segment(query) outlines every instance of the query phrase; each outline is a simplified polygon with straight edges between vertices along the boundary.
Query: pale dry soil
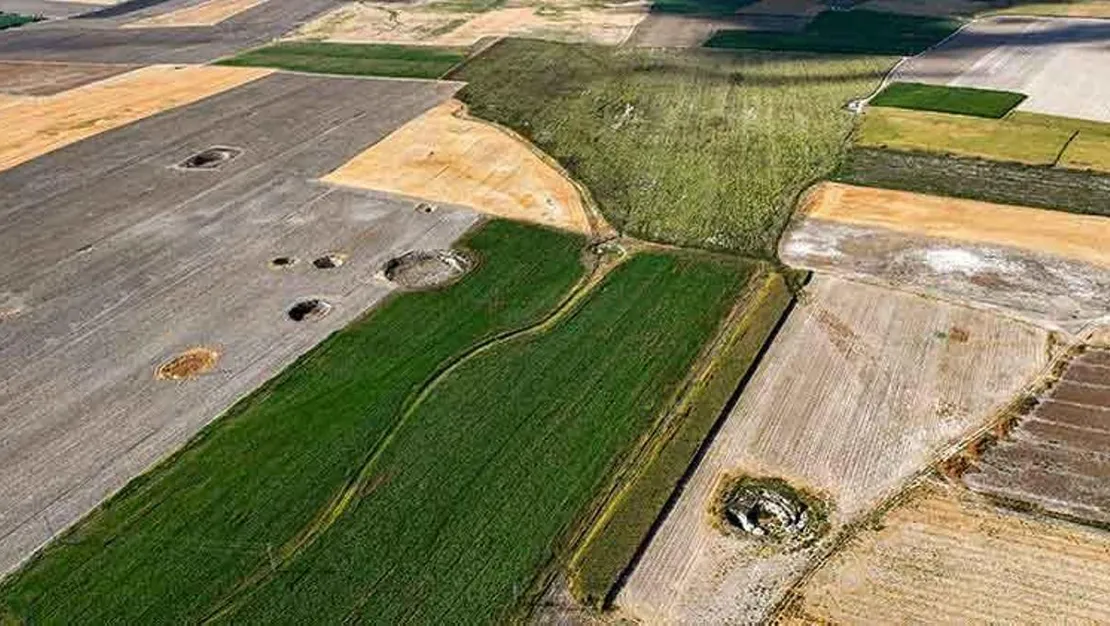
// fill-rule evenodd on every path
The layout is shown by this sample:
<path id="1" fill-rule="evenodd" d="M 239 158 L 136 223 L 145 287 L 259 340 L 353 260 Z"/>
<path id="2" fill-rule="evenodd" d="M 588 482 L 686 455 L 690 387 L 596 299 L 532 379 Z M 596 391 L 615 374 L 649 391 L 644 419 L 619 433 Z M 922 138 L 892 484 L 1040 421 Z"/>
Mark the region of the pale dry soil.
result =
<path id="1" fill-rule="evenodd" d="M 1110 218 L 944 197 L 835 183 L 822 183 L 808 192 L 799 213 L 806 217 L 859 226 L 884 228 L 910 234 L 992 245 L 1007 246 L 1051 255 L 1110 269 Z"/>
<path id="2" fill-rule="evenodd" d="M 207 0 L 199 4 L 184 7 L 165 13 L 139 19 L 125 24 L 122 28 L 183 27 L 194 27 L 213 26 L 265 2 L 267 0 Z"/>
<path id="3" fill-rule="evenodd" d="M 1017 110 L 1110 122 L 1110 21 L 1093 19 L 995 17 L 977 21 L 937 48 L 902 65 L 892 78 L 898 81 L 919 82 L 1015 91 L 1029 96 Z"/>
<path id="4" fill-rule="evenodd" d="M 584 233 L 590 232 L 590 222 L 580 192 L 563 172 L 520 139 L 493 125 L 467 116 L 464 105 L 456 100 L 450 100 L 400 128 L 322 179 L 327 183 L 397 193 L 439 203 L 462 205 L 486 213 Z"/>
<path id="5" fill-rule="evenodd" d="M 271 70 L 256 68 L 157 65 L 149 66 L 53 95 L 14 103 L 0 109 L 0 124 L 5 130 L 0 137 L 0 172 L 55 150 L 101 133 L 171 109 L 185 105 L 245 84 L 271 74 Z"/>
<path id="6" fill-rule="evenodd" d="M 908 480 L 959 445 L 960 441 L 990 421 L 1020 391 L 1037 378 L 1049 360 L 1049 333 L 1044 329 L 985 311 L 818 274 L 804 293 L 735 407 L 615 602 L 623 613 L 650 623 L 748 623 L 765 619 L 796 577 L 839 530 L 903 488 Z M 754 541 L 723 534 L 708 514 L 719 482 L 730 473 L 780 477 L 827 499 L 831 532 L 814 546 L 789 553 L 773 552 Z"/>
<path id="7" fill-rule="evenodd" d="M 346 43 L 382 43 L 448 46 L 470 46 L 486 38 L 525 37 L 571 42 L 584 42 L 615 45 L 625 41 L 639 22 L 647 16 L 650 4 L 646 2 L 601 5 L 581 0 L 557 0 L 543 3 L 510 1 L 502 7 L 484 12 L 453 11 L 425 2 L 398 4 L 361 2 L 342 5 L 301 28 L 295 33 L 295 37 Z"/>
<path id="8" fill-rule="evenodd" d="M 876 527 L 866 530 L 835 555 L 799 590 L 800 600 L 787 613 L 786 623 L 896 624 L 997 624 L 1002 623 L 1081 624 L 1108 623 L 1110 615 L 1110 534 L 1065 522 L 1023 515 L 1000 509 L 964 491 L 931 481 L 913 492 L 910 499 L 884 516 Z"/>

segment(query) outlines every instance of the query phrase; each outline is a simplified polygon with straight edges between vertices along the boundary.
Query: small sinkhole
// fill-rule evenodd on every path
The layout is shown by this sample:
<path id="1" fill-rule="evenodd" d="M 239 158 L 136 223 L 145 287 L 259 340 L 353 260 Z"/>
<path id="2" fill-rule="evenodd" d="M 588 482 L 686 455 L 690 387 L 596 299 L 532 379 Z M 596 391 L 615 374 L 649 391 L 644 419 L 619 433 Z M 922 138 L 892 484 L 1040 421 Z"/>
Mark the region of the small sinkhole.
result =
<path id="1" fill-rule="evenodd" d="M 218 146 L 209 148 L 191 156 L 179 164 L 178 167 L 184 169 L 196 169 L 209 170 L 217 168 L 239 155 L 243 151 L 236 148 Z"/>
<path id="2" fill-rule="evenodd" d="M 422 203 L 417 204 L 415 208 L 416 212 L 426 214 L 432 213 L 436 211 L 436 206 L 425 202 L 420 202 Z"/>
<path id="3" fill-rule="evenodd" d="M 326 315 L 331 309 L 331 305 L 323 300 L 314 298 L 301 301 L 296 303 L 288 312 L 289 318 L 297 322 L 320 318 Z"/>
<path id="4" fill-rule="evenodd" d="M 287 268 L 297 264 L 297 258 L 289 256 L 279 256 L 274 258 L 270 262 L 270 266 L 277 268 Z"/>
<path id="5" fill-rule="evenodd" d="M 313 265 L 318 269 L 331 269 L 340 267 L 345 261 L 345 256 L 341 254 L 328 254 L 319 257 L 313 260 Z"/>

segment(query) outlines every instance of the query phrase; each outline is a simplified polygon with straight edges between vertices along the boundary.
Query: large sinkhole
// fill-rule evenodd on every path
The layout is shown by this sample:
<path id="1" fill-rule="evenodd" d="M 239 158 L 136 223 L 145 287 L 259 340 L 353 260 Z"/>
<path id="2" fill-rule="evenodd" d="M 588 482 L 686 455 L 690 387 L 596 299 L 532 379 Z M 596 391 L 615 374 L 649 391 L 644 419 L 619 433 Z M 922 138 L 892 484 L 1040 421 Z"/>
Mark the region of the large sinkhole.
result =
<path id="1" fill-rule="evenodd" d="M 385 277 L 399 286 L 411 289 L 431 288 L 451 282 L 467 272 L 472 265 L 469 259 L 460 253 L 452 250 L 433 250 L 429 251 L 412 251 L 389 261 L 383 269 Z"/>
<path id="2" fill-rule="evenodd" d="M 795 487 L 780 478 L 742 476 L 726 478 L 715 500 L 714 513 L 721 528 L 729 534 L 787 548 L 795 548 L 807 545 L 824 533 L 827 527 L 827 507 L 820 498 Z"/>
<path id="3" fill-rule="evenodd" d="M 293 305 L 287 312 L 289 318 L 297 322 L 307 321 L 323 317 L 329 313 L 331 309 L 331 305 L 322 299 L 313 298 L 300 301 Z"/>
<path id="4" fill-rule="evenodd" d="M 178 168 L 185 169 L 211 170 L 217 168 L 241 154 L 242 150 L 236 148 L 221 146 L 216 146 L 204 150 L 193 155 L 178 164 Z"/>

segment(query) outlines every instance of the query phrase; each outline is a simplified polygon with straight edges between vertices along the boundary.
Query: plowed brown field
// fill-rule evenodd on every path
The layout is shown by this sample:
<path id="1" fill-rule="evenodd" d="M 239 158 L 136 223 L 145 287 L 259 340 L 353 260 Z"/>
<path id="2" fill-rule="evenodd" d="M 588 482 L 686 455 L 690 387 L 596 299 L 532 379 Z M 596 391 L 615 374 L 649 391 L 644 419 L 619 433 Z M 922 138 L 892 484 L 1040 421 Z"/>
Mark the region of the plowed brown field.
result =
<path id="1" fill-rule="evenodd" d="M 433 201 L 467 206 L 487 213 L 586 233 L 590 231 L 590 223 L 578 189 L 558 170 L 523 143 L 495 126 L 465 117 L 464 107 L 459 101 L 449 101 L 410 122 L 324 178 L 324 182 L 397 193 Z"/>
<path id="2" fill-rule="evenodd" d="M 1000 510 L 966 492 L 930 483 L 916 492 L 911 500 L 885 516 L 876 530 L 865 531 L 836 554 L 799 591 L 800 601 L 787 612 L 786 623 L 895 624 L 989 624 L 1014 623 L 1067 624 L 1110 623 L 1110 534 L 1067 523 L 1040 519 Z"/>
<path id="3" fill-rule="evenodd" d="M 37 96 L 50 95 L 138 68 L 132 65 L 38 62 L 4 61 L 0 63 L 0 92 L 7 94 Z"/>
<path id="4" fill-rule="evenodd" d="M 823 546 L 772 556 L 750 541 L 721 533 L 711 522 L 709 511 L 717 485 L 725 475 L 748 474 L 778 476 L 827 497 L 831 508 L 831 535 L 901 488 L 906 480 L 949 452 L 949 448 L 994 417 L 1013 395 L 1035 379 L 1048 362 L 1047 331 L 987 312 L 899 292 L 818 275 L 806 290 L 768 354 L 615 602 L 631 615 L 653 623 L 747 623 L 764 619 L 797 575 Z"/>

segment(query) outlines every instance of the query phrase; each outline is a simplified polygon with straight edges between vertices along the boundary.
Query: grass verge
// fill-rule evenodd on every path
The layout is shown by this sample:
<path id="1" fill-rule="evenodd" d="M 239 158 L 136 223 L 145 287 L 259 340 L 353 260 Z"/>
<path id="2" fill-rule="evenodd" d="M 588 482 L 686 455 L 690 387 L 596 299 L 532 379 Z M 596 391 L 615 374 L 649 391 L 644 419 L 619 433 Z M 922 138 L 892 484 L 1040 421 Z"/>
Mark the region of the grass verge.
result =
<path id="1" fill-rule="evenodd" d="M 41 21 L 43 18 L 39 16 L 30 16 L 13 13 L 0 12 L 0 30 L 17 27 L 34 22 Z"/>
<path id="2" fill-rule="evenodd" d="M 868 109 L 854 137 L 854 145 L 867 148 L 884 148 L 903 151 L 920 151 L 1023 163 L 1031 165 L 1053 165 L 1075 169 L 1090 169 L 1110 172 L 1110 124 L 1023 112 L 1014 112 L 999 120 L 916 111 L 882 108 Z"/>
<path id="3" fill-rule="evenodd" d="M 848 11 L 826 11 L 816 16 L 801 33 L 784 33 L 736 30 L 720 30 L 704 44 L 709 48 L 775 50 L 910 56 L 917 54 L 947 37 L 958 29 L 962 22 L 949 18 L 909 15 L 862 10 Z"/>
<path id="4" fill-rule="evenodd" d="M 852 184 L 979 200 L 991 202 L 1066 211 L 1075 213 L 1110 216 L 1110 207 L 1105 200 L 1110 194 L 1110 175 L 1100 173 L 916 152 L 853 148 L 833 179 Z"/>
<path id="5" fill-rule="evenodd" d="M 1004 116 L 1026 99 L 1025 95 L 1019 93 L 963 87 L 942 86 L 917 83 L 907 83 L 895 82 L 885 88 L 870 101 L 871 106 L 899 108 L 946 113 L 996 119 Z"/>
<path id="6" fill-rule="evenodd" d="M 479 266 L 461 281 L 443 290 L 400 295 L 333 336 L 205 429 L 187 447 L 129 485 L 0 586 L 0 611 L 34 624 L 198 622 L 243 579 L 280 559 L 282 546 L 315 518 L 393 427 L 409 397 L 448 361 L 496 334 L 535 323 L 559 303 L 582 276 L 581 237 L 496 221 L 471 234 L 464 243 L 481 258 Z"/>
<path id="7" fill-rule="evenodd" d="M 314 73 L 432 79 L 440 77 L 466 58 L 465 52 L 452 49 L 381 44 L 353 44 L 285 42 L 245 52 L 239 55 L 219 61 L 219 65 L 242 66 L 259 66 Z"/>
<path id="8" fill-rule="evenodd" d="M 609 601 L 623 573 L 632 562 L 722 413 L 727 409 L 743 379 L 751 372 L 761 351 L 792 300 L 792 296 L 782 276 L 776 273 L 766 276 L 748 298 L 709 366 L 686 397 L 670 424 L 670 432 L 659 439 L 658 444 L 638 473 L 612 501 L 572 560 L 570 582 L 574 595 L 584 602 L 601 608 Z"/>
<path id="9" fill-rule="evenodd" d="M 474 115 L 512 128 L 557 160 L 588 189 L 611 225 L 642 238 L 688 246 L 735 251 L 767 259 L 774 257 L 776 242 L 802 189 L 835 170 L 854 117 L 841 109 L 844 102 L 870 92 L 893 62 L 890 58 L 742 52 L 616 50 L 602 47 L 506 39 L 461 66 L 450 78 L 469 82 L 460 95 Z"/>

